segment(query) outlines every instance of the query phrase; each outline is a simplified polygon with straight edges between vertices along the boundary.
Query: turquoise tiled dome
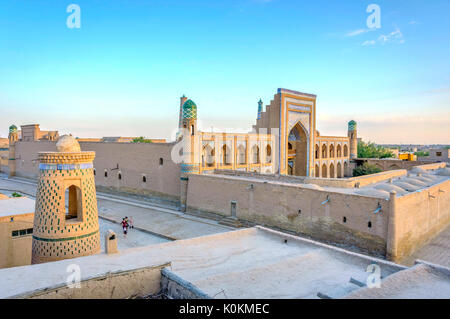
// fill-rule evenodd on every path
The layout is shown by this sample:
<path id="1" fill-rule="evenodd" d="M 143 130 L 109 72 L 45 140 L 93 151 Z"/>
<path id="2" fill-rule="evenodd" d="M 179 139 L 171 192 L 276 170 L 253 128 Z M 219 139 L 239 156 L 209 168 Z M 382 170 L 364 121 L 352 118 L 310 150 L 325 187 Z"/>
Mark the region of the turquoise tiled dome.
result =
<path id="1" fill-rule="evenodd" d="M 197 117 L 197 107 L 195 103 L 191 100 L 189 99 L 183 104 L 182 111 L 182 115 L 184 119 L 196 119 Z"/>
<path id="2" fill-rule="evenodd" d="M 348 130 L 351 131 L 356 130 L 356 125 L 357 125 L 356 121 L 352 120 L 348 122 Z"/>
<path id="3" fill-rule="evenodd" d="M 9 132 L 17 132 L 17 126 L 15 126 L 14 124 L 9 127 Z"/>

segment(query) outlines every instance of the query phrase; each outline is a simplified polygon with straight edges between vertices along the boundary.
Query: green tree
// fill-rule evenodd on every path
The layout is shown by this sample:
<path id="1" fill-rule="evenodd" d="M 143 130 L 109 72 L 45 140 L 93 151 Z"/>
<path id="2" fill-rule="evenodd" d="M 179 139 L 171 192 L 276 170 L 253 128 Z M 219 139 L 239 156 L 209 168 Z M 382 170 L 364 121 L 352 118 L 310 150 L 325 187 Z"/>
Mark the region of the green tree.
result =
<path id="1" fill-rule="evenodd" d="M 374 165 L 366 162 L 361 165 L 357 167 L 353 170 L 353 175 L 354 177 L 359 176 L 373 174 L 378 173 L 382 171 L 380 168 L 375 165 Z"/>
<path id="2" fill-rule="evenodd" d="M 375 145 L 374 143 L 370 142 L 366 143 L 362 141 L 358 142 L 358 158 L 390 158 L 394 157 L 394 155 L 391 150 L 388 149 L 379 145 Z"/>
<path id="3" fill-rule="evenodd" d="M 429 152 L 427 151 L 418 151 L 413 154 L 419 157 L 424 157 L 429 156 Z"/>
<path id="4" fill-rule="evenodd" d="M 132 142 L 135 143 L 153 143 L 152 140 L 148 139 L 144 138 L 146 137 L 141 136 L 141 137 L 134 138 Z"/>

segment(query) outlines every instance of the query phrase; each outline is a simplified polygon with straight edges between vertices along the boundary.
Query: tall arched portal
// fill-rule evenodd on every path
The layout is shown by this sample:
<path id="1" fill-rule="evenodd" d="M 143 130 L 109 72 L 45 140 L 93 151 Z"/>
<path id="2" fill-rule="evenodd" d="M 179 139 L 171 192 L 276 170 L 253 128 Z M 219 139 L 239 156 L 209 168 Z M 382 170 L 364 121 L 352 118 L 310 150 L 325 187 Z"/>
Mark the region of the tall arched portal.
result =
<path id="1" fill-rule="evenodd" d="M 307 176 L 308 148 L 308 140 L 307 135 L 302 125 L 298 122 L 291 130 L 288 137 L 288 143 L 293 147 L 288 150 L 288 164 L 289 168 L 288 172 L 290 175 L 303 176 Z"/>

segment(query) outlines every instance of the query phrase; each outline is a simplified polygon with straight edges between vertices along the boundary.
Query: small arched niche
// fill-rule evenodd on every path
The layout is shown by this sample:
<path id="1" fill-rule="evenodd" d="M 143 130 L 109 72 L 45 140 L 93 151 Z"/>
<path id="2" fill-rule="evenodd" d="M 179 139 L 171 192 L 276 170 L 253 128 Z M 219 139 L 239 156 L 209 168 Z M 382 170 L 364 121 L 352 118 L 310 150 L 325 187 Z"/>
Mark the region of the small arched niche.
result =
<path id="1" fill-rule="evenodd" d="M 82 206 L 81 189 L 75 185 L 72 185 L 66 188 L 65 195 L 67 200 L 66 204 L 65 215 L 65 220 L 68 221 L 74 221 L 72 222 L 82 221 Z"/>

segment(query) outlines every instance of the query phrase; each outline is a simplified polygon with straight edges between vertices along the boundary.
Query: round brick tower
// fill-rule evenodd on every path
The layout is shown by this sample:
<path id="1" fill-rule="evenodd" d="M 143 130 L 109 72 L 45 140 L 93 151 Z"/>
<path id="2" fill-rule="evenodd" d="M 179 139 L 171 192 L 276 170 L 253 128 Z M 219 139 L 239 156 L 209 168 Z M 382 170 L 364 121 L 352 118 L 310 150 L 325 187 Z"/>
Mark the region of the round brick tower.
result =
<path id="1" fill-rule="evenodd" d="M 183 104 L 182 110 L 181 129 L 180 127 L 182 138 L 182 146 L 183 150 L 180 177 L 180 206 L 182 212 L 185 212 L 187 208 L 186 205 L 187 196 L 188 176 L 191 173 L 199 173 L 199 166 L 198 161 L 195 157 L 195 151 L 197 143 L 198 134 L 197 133 L 197 105 L 190 99 Z"/>
<path id="2" fill-rule="evenodd" d="M 82 152 L 78 143 L 72 136 L 65 135 L 60 137 L 56 145 L 58 152 L 42 152 L 38 154 L 39 164 L 39 174 L 34 221 L 32 247 L 32 264 L 41 263 L 95 254 L 99 253 L 101 249 L 95 184 L 93 172 L 93 162 L 96 152 Z"/>
<path id="3" fill-rule="evenodd" d="M 18 133 L 17 128 L 14 124 L 9 127 L 9 137 L 8 135 L 9 141 L 9 158 L 8 162 L 9 170 L 9 177 L 15 176 L 16 172 L 16 168 L 15 149 L 15 144 L 18 140 Z"/>
<path id="4" fill-rule="evenodd" d="M 353 120 L 352 120 L 348 122 L 348 136 L 350 140 L 350 159 L 358 158 L 357 157 L 357 147 L 358 143 L 357 138 L 357 123 Z"/>

